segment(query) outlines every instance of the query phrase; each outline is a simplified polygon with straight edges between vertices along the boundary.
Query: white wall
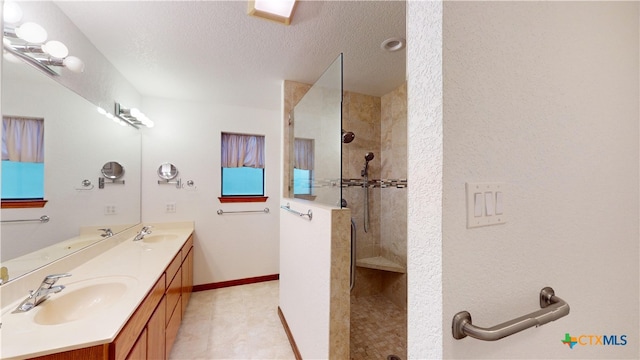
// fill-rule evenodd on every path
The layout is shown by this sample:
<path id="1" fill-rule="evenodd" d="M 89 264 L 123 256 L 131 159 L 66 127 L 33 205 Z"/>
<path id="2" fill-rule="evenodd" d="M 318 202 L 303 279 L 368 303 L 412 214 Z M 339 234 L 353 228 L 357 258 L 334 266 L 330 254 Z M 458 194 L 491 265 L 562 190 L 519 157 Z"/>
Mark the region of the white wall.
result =
<path id="1" fill-rule="evenodd" d="M 144 98 L 142 110 L 157 124 L 154 128 L 143 130 L 142 191 L 143 222 L 184 221 L 195 221 L 195 253 L 194 270 L 195 284 L 203 284 L 275 274 L 279 273 L 278 245 L 279 241 L 279 216 L 281 153 L 281 115 L 278 111 L 154 98 Z M 265 195 L 269 197 L 266 203 L 221 204 L 218 199 L 221 193 L 220 142 L 221 132 L 233 132 L 265 135 L 266 146 Z M 193 180 L 197 189 L 189 191 L 187 186 L 180 190 L 171 185 L 157 185 L 157 167 L 164 162 L 170 162 L 177 166 L 182 181 Z M 228 211 L 261 210 L 266 207 L 270 208 L 270 213 L 216 215 L 218 209 Z M 166 203 L 176 203 L 176 213 L 165 213 Z"/>
<path id="2" fill-rule="evenodd" d="M 449 326 L 442 323 L 442 140 L 442 3 L 434 1 L 424 2 L 410 0 L 407 4 L 407 79 L 407 110 L 408 156 L 407 173 L 409 185 L 407 189 L 408 211 L 407 223 L 408 309 L 408 358 L 413 359 L 442 359 L 442 338 L 447 336 L 446 330 Z"/>
<path id="3" fill-rule="evenodd" d="M 443 251 L 443 342 L 445 358 L 637 358 L 639 354 L 638 263 L 638 138 L 639 106 L 638 3 L 596 2 L 448 2 L 444 4 L 443 48 L 444 98 Z M 469 338 L 454 341 L 450 333 L 451 319 L 457 311 L 468 310 L 475 324 L 488 327 L 538 309 L 538 292 L 545 286 L 550 286 L 571 305 L 571 314 L 557 321 L 495 342 L 484 342 Z M 467 230 L 465 214 L 465 182 L 505 181 L 507 224 Z M 572 350 L 560 342 L 566 334 L 627 335 L 626 346 L 575 346 Z"/>
<path id="4" fill-rule="evenodd" d="M 331 288 L 331 266 L 332 262 L 331 241 L 331 208 L 312 202 L 296 201 L 288 198 L 282 201 L 291 201 L 291 208 L 304 213 L 311 208 L 314 220 L 310 221 L 281 209 L 280 252 L 281 268 L 279 305 L 283 313 L 303 359 L 329 359 L 329 331 Z"/>

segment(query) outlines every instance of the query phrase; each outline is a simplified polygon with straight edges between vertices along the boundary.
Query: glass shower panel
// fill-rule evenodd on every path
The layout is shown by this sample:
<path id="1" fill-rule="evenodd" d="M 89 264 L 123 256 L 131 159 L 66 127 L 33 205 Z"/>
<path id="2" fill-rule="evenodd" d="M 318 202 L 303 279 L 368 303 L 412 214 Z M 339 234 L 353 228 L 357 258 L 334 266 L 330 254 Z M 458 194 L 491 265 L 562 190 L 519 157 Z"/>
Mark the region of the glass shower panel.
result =
<path id="1" fill-rule="evenodd" d="M 340 207 L 342 195 L 341 188 L 342 169 L 341 140 L 342 105 L 342 63 L 343 57 L 341 53 L 294 108 L 292 115 L 293 121 L 293 153 L 291 166 L 293 183 L 293 197 L 316 201 L 327 205 Z"/>

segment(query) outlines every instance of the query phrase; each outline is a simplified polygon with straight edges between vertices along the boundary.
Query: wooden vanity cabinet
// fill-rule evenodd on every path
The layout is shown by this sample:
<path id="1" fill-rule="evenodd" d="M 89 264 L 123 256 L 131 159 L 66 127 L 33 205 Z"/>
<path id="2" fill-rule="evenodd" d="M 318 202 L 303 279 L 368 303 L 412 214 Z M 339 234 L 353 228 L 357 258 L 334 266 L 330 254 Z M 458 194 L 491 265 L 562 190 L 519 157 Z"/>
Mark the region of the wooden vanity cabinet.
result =
<path id="1" fill-rule="evenodd" d="M 113 360 L 136 359 L 141 359 L 137 357 L 129 357 L 129 354 L 133 348 L 142 347 L 147 348 L 147 340 L 146 336 L 141 336 L 147 328 L 149 321 L 164 297 L 165 289 L 165 273 L 163 273 L 153 288 L 148 294 L 141 304 L 117 336 L 113 342 L 109 344 L 109 359 Z"/>
<path id="2" fill-rule="evenodd" d="M 181 289 L 182 297 L 182 314 L 184 314 L 192 292 L 193 290 L 193 259 L 194 255 L 193 246 L 193 237 L 190 237 L 188 241 L 185 244 L 182 249 L 183 258 L 182 263 L 182 291 Z"/>
<path id="3" fill-rule="evenodd" d="M 32 359 L 53 360 L 156 360 L 168 358 L 179 329 L 183 315 L 193 287 L 193 237 L 191 235 L 163 273 L 112 343 L 100 345 L 37 357 Z"/>
<path id="4" fill-rule="evenodd" d="M 143 359 L 152 358 L 148 357 L 147 348 L 147 344 L 148 340 L 147 336 L 148 330 L 145 328 L 139 338 L 134 345 L 126 359 L 128 360 Z"/>
<path id="5" fill-rule="evenodd" d="M 167 359 L 168 355 L 166 352 L 165 329 L 165 315 L 166 299 L 164 296 L 160 303 L 152 315 L 147 324 L 147 350 L 146 359 Z"/>

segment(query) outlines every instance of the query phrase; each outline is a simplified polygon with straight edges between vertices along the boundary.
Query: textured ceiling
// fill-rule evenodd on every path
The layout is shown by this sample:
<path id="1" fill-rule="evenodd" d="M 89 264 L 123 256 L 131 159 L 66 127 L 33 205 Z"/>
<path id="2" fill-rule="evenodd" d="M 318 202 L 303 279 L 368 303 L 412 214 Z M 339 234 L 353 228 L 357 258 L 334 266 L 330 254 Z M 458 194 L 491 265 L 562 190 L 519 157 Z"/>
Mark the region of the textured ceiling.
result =
<path id="1" fill-rule="evenodd" d="M 405 81 L 405 49 L 391 53 L 381 49 L 380 44 L 389 37 L 405 37 L 405 1 L 303 1 L 298 4 L 291 26 L 287 26 L 247 15 L 247 1 L 62 1 L 57 3 L 62 10 L 143 96 L 149 96 L 280 109 L 280 84 L 283 79 L 313 83 L 340 53 L 344 53 L 344 89 L 377 96 L 388 93 Z"/>

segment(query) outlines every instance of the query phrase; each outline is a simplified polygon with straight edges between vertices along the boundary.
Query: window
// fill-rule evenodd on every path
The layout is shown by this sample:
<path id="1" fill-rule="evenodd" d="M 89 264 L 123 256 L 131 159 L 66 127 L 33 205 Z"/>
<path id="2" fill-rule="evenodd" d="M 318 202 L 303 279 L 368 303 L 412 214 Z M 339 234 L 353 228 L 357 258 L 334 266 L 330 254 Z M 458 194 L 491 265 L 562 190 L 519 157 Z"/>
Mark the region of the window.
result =
<path id="1" fill-rule="evenodd" d="M 1 190 L 2 200 L 23 201 L 42 200 L 44 196 L 44 120 L 40 118 L 31 118 L 7 116 L 3 118 L 2 149 L 2 185 Z"/>
<path id="2" fill-rule="evenodd" d="M 264 194 L 264 157 L 265 137 L 260 135 L 222 133 L 221 144 L 221 162 L 222 174 L 221 197 L 219 198 L 221 202 L 242 201 L 266 201 Z"/>
<path id="3" fill-rule="evenodd" d="M 294 170 L 293 174 L 294 186 L 294 197 L 302 197 L 297 195 L 313 195 L 313 187 L 314 153 L 315 144 L 313 139 L 295 138 L 294 143 Z"/>
<path id="4" fill-rule="evenodd" d="M 294 195 L 312 195 L 312 174 L 311 170 L 306 170 L 294 168 Z"/>

